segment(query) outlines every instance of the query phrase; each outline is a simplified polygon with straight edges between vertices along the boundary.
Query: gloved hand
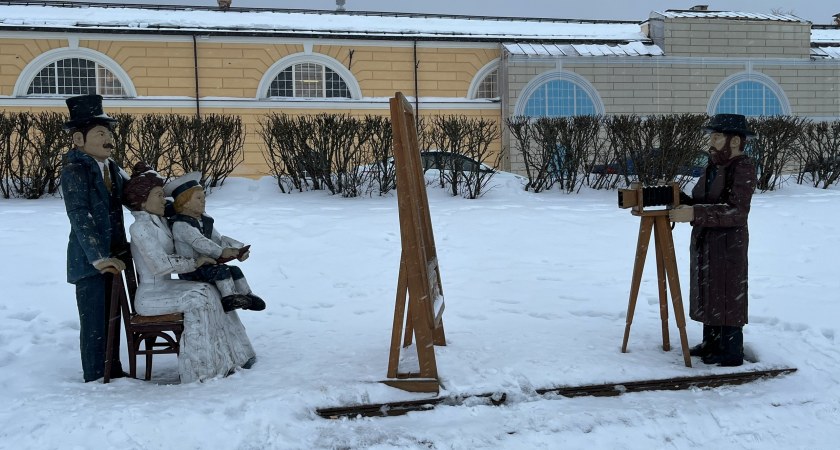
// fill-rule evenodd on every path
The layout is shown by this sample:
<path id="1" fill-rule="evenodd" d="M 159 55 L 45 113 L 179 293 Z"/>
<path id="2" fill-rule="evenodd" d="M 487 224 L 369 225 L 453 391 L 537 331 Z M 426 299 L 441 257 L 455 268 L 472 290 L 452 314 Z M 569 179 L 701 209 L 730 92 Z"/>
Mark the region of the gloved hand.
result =
<path id="1" fill-rule="evenodd" d="M 221 259 L 234 258 L 238 257 L 239 249 L 233 248 L 226 248 L 222 250 Z"/>
<path id="2" fill-rule="evenodd" d="M 125 266 L 124 262 L 116 258 L 107 258 L 93 265 L 102 274 L 108 271 L 107 268 L 112 268 L 118 271 L 122 271 L 125 270 Z"/>
<path id="3" fill-rule="evenodd" d="M 216 260 L 212 258 L 203 256 L 197 258 L 195 267 L 198 268 L 204 265 L 213 265 L 217 264 Z"/>
<path id="4" fill-rule="evenodd" d="M 669 218 L 671 222 L 690 222 L 694 220 L 694 207 L 686 205 L 680 205 L 673 209 L 669 213 Z"/>

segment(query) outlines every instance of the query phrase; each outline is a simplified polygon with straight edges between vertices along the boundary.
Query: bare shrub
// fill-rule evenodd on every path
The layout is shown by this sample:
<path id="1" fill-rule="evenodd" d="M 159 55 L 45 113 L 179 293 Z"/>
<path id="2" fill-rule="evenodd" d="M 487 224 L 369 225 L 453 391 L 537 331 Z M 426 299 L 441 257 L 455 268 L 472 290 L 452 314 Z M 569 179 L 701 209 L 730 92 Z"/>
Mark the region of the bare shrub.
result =
<path id="1" fill-rule="evenodd" d="M 582 187 L 587 173 L 593 159 L 596 147 L 600 144 L 598 138 L 602 120 L 601 116 L 589 115 L 553 118 L 557 132 L 557 140 L 554 148 L 557 153 L 553 158 L 553 176 L 556 177 L 561 189 L 568 193 L 574 192 Z"/>
<path id="2" fill-rule="evenodd" d="M 757 168 L 758 176 L 756 188 L 762 192 L 776 189 L 781 186 L 785 179 L 785 170 L 794 162 L 798 152 L 796 146 L 805 124 L 810 122 L 806 118 L 794 116 L 764 116 L 755 118 L 748 118 L 748 127 L 758 135 L 748 142 L 745 150 L 746 154 L 753 158 Z"/>
<path id="3" fill-rule="evenodd" d="M 816 187 L 826 189 L 831 185 L 840 182 L 840 120 L 831 122 L 809 123 L 804 125 L 802 132 L 799 136 L 799 150 L 800 168 L 797 182 L 801 184 L 807 179 Z"/>
<path id="4" fill-rule="evenodd" d="M 11 172 L 13 148 L 13 139 L 17 119 L 16 114 L 3 112 L 0 112 L 0 194 L 7 199 L 11 197 L 13 190 L 11 183 Z"/>
<path id="5" fill-rule="evenodd" d="M 371 158 L 371 183 L 375 184 L 379 195 L 384 195 L 396 187 L 396 168 L 393 162 L 393 131 L 390 120 L 386 117 L 367 115 L 362 124 L 362 129 L 368 136 L 364 144 L 368 148 L 365 152 Z"/>
<path id="6" fill-rule="evenodd" d="M 475 199 L 480 197 L 489 191 L 488 187 L 496 173 L 495 169 L 491 170 L 484 170 L 483 165 L 498 167 L 502 156 L 501 152 L 497 153 L 491 164 L 487 164 L 493 156 L 489 146 L 500 137 L 500 131 L 496 121 L 484 118 L 479 118 L 468 121 L 468 131 L 466 141 L 466 145 L 463 150 L 463 154 L 478 164 L 469 163 L 473 167 L 466 167 L 467 162 L 455 169 L 461 170 L 461 185 L 458 189 L 464 198 Z"/>
<path id="7" fill-rule="evenodd" d="M 62 129 L 62 125 L 66 120 L 66 115 L 52 112 L 43 112 L 38 114 L 21 113 L 16 115 L 17 119 L 15 129 L 16 136 L 11 147 L 11 156 L 10 175 L 13 193 L 17 196 L 29 199 L 37 199 L 46 194 L 55 194 L 58 190 L 60 182 L 60 174 L 63 158 L 70 146 L 70 137 Z"/>
<path id="8" fill-rule="evenodd" d="M 202 175 L 201 182 L 205 187 L 206 192 L 210 192 L 213 187 L 220 186 L 235 168 L 244 161 L 243 149 L 244 131 L 241 118 L 237 116 L 210 114 L 203 117 L 172 115 L 169 122 L 168 145 L 172 150 L 172 156 L 184 174 L 198 170 Z"/>

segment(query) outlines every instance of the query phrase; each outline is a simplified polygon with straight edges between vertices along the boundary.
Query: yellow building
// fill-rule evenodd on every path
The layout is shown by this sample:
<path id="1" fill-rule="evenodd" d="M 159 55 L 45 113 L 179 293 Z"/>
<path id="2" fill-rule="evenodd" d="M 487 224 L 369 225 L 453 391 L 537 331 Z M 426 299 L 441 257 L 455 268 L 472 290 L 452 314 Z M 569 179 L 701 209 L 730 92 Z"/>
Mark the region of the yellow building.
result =
<path id="1" fill-rule="evenodd" d="M 399 90 L 411 99 L 421 115 L 452 114 L 489 117 L 501 122 L 507 107 L 506 83 L 497 82 L 506 72 L 499 62 L 504 42 L 628 42 L 646 38 L 637 22 L 588 23 L 546 19 L 522 19 L 290 10 L 193 8 L 150 5 L 103 6 L 93 3 L 9 2 L 0 8 L 0 111 L 66 111 L 64 97 L 94 92 L 105 96 L 104 108 L 111 113 L 239 114 L 246 126 L 245 162 L 233 175 L 260 176 L 267 173 L 256 131 L 258 118 L 267 113 L 308 114 L 323 112 L 348 113 L 353 115 L 388 114 L 388 98 Z M 493 151 L 503 151 L 503 139 L 494 144 Z"/>

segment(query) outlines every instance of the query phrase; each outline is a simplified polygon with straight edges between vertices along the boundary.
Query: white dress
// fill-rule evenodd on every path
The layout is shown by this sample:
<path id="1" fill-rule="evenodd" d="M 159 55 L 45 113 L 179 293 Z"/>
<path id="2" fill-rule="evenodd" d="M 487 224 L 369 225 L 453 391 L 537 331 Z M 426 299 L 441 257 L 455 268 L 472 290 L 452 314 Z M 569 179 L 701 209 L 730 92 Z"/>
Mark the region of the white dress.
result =
<path id="1" fill-rule="evenodd" d="M 134 211 L 135 222 L 130 226 L 131 250 L 139 279 L 135 302 L 137 313 L 141 315 L 159 315 L 184 312 L 184 329 L 178 361 L 181 381 L 185 383 L 226 375 L 233 369 L 241 366 L 256 354 L 236 311 L 225 313 L 221 304 L 219 291 L 212 284 L 172 279 L 171 274 L 185 273 L 195 270 L 195 260 L 176 255 L 171 231 L 162 218 L 144 211 Z"/>

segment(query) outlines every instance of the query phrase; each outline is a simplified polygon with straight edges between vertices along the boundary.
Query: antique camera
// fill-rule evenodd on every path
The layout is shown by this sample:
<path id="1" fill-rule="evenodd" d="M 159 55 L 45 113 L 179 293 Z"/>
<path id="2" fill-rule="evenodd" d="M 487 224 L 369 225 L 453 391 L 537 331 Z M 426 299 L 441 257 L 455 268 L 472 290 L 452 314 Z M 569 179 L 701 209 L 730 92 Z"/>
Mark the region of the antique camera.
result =
<path id="1" fill-rule="evenodd" d="M 653 186 L 642 186 L 641 183 L 631 183 L 630 189 L 620 189 L 618 192 L 618 202 L 620 209 L 633 208 L 633 213 L 641 213 L 645 208 L 658 207 L 665 207 L 657 209 L 672 209 L 679 205 L 679 184 L 674 182 Z"/>

